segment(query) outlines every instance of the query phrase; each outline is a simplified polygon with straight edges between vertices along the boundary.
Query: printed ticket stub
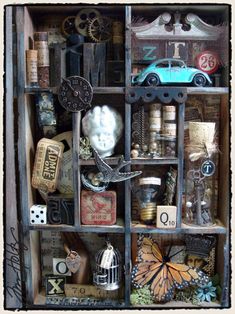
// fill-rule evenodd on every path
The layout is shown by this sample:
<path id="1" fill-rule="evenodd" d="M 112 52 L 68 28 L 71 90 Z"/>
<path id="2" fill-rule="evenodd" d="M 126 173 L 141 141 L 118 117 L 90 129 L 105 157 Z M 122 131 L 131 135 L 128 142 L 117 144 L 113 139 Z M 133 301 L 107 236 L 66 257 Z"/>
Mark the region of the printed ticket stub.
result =
<path id="1" fill-rule="evenodd" d="M 32 186 L 46 192 L 53 192 L 56 190 L 57 186 L 60 167 L 63 153 L 64 147 L 63 143 L 52 140 L 46 138 L 42 138 L 38 143 L 37 148 L 34 165 L 32 180 Z"/>

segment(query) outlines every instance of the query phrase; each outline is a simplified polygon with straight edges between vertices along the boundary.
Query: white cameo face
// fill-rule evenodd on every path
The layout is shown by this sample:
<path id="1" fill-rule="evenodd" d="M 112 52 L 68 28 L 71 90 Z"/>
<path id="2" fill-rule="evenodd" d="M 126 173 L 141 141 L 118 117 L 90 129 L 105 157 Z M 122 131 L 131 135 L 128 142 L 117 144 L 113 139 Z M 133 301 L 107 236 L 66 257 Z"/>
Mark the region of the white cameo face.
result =
<path id="1" fill-rule="evenodd" d="M 83 130 L 84 135 L 89 137 L 90 143 L 93 148 L 95 148 L 102 158 L 110 156 L 113 154 L 115 146 L 120 137 L 122 132 L 123 126 L 122 120 L 120 114 L 112 108 L 105 105 L 101 107 L 99 106 L 94 107 L 93 109 L 88 111 L 85 116 L 82 120 L 82 124 Z"/>
<path id="2" fill-rule="evenodd" d="M 100 132 L 91 133 L 89 137 L 91 146 L 95 148 L 101 156 L 101 157 L 105 157 L 109 156 L 113 154 L 113 150 L 115 146 L 116 143 L 114 135 L 112 132 L 105 131 L 105 132 L 101 130 Z"/>

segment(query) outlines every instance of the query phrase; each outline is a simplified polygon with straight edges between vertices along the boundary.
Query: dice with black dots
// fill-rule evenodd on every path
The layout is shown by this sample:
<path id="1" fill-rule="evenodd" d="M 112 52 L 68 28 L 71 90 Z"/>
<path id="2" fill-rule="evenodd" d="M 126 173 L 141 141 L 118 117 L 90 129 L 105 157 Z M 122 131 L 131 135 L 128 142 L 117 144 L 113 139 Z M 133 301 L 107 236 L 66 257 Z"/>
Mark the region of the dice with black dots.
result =
<path id="1" fill-rule="evenodd" d="M 47 224 L 47 206 L 45 205 L 33 205 L 30 209 L 30 224 Z"/>

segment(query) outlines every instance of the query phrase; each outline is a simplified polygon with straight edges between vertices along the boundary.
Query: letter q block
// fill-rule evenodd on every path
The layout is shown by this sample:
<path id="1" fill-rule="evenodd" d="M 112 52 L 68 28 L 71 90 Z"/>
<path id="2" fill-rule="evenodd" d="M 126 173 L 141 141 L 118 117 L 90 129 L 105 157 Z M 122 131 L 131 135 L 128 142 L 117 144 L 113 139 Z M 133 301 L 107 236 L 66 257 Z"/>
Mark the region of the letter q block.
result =
<path id="1" fill-rule="evenodd" d="M 167 206 L 161 205 L 163 206 L 157 206 L 157 212 L 156 227 L 159 228 L 172 229 L 176 228 L 176 219 L 177 207 L 175 206 Z"/>

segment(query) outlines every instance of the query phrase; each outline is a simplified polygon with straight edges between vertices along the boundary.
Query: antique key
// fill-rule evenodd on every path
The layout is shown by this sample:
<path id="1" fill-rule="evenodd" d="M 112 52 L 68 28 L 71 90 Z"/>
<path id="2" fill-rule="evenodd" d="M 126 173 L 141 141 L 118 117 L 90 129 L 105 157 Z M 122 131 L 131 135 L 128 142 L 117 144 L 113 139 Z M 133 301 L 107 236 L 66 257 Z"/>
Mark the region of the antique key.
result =
<path id="1" fill-rule="evenodd" d="M 194 183 L 195 192 L 196 200 L 196 210 L 197 224 L 199 225 L 203 225 L 202 209 L 201 202 L 201 189 L 203 186 L 203 181 L 205 178 L 205 176 L 202 176 L 200 168 L 196 170 L 192 170 L 188 171 L 188 177 L 192 179 Z"/>

